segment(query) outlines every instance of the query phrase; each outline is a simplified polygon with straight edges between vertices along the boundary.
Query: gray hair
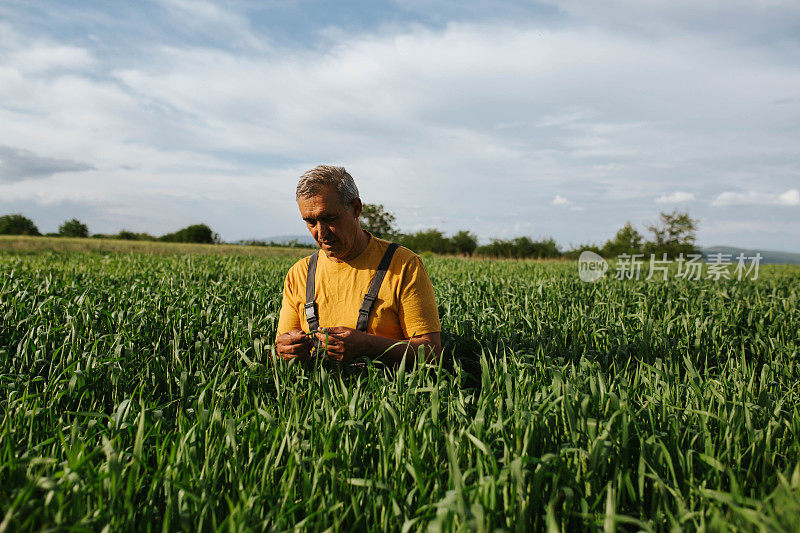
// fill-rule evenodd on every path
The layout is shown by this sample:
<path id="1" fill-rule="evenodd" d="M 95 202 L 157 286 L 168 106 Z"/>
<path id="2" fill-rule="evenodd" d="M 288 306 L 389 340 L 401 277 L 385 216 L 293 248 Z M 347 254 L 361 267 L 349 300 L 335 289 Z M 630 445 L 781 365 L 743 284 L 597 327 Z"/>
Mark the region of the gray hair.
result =
<path id="1" fill-rule="evenodd" d="M 342 166 L 320 165 L 302 174 L 296 189 L 296 199 L 307 198 L 318 195 L 322 186 L 330 186 L 334 187 L 343 206 L 350 207 L 359 196 L 359 192 L 351 175 Z"/>

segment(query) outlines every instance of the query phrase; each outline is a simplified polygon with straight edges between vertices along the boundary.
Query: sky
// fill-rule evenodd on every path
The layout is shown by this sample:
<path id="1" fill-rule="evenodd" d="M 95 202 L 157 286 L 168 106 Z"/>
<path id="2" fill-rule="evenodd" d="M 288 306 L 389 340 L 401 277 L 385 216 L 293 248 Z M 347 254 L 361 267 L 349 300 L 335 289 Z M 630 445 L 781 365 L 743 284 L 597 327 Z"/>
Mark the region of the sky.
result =
<path id="1" fill-rule="evenodd" d="M 526 2 L 511 0 L 444 1 L 166 0 L 119 2 L 0 0 L 0 214 L 22 212 L 48 233 L 73 216 L 85 222 L 93 233 L 113 233 L 122 229 L 159 235 L 196 223 L 208 223 L 225 241 L 305 233 L 293 193 L 301 173 L 321 163 L 344 165 L 354 178 L 364 202 L 380 204 L 395 214 L 400 230 L 473 231 L 482 241 L 526 235 L 535 239 L 553 237 L 563 248 L 607 240 L 628 220 L 644 233 L 662 211 L 685 210 L 699 220 L 698 243 L 800 252 L 800 3 L 795 0 L 679 0 Z"/>

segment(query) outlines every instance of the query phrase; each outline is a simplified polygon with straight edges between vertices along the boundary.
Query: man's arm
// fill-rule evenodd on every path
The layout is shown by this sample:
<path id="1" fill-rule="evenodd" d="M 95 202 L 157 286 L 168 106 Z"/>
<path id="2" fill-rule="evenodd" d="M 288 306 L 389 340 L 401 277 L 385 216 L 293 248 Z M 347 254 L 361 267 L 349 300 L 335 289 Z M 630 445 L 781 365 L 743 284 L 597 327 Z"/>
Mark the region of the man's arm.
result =
<path id="1" fill-rule="evenodd" d="M 438 364 L 442 354 L 441 337 L 440 332 L 436 332 L 412 337 L 406 341 L 398 341 L 376 335 L 370 335 L 373 348 L 372 352 L 383 354 L 382 358 L 386 358 L 394 364 L 399 366 L 404 356 L 406 357 L 406 368 L 409 369 L 413 367 L 416 360 L 419 346 L 424 346 L 426 357 L 426 361 L 430 363 Z"/>
<path id="2" fill-rule="evenodd" d="M 412 368 L 416 362 L 418 348 L 423 345 L 426 355 L 426 362 L 438 363 L 442 352 L 440 332 L 414 336 L 409 339 L 400 341 L 377 335 L 369 334 L 348 327 L 330 327 L 317 332 L 316 336 L 323 344 L 327 342 L 327 349 L 328 357 L 340 361 L 348 361 L 358 357 L 363 356 L 388 362 L 397 366 L 406 356 L 406 368 Z"/>
<path id="3" fill-rule="evenodd" d="M 296 303 L 300 297 L 298 293 L 299 279 L 298 266 L 302 264 L 302 259 L 288 271 L 284 281 L 282 304 L 280 311 L 275 342 L 275 352 L 287 361 L 294 358 L 306 359 L 310 354 L 312 344 L 307 335 L 302 331 L 303 323 L 302 319 L 298 312 Z"/>

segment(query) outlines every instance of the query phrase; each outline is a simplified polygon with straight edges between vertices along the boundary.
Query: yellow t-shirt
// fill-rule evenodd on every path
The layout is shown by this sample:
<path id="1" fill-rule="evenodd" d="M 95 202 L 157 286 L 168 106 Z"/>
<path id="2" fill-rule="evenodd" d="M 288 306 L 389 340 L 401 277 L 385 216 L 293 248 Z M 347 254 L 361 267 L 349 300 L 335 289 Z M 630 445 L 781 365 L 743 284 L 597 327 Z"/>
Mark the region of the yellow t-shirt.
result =
<path id="1" fill-rule="evenodd" d="M 368 320 L 367 333 L 403 341 L 414 336 L 442 331 L 431 281 L 420 258 L 410 250 L 401 246 L 395 251 L 388 270 L 381 285 Z M 315 300 L 317 304 L 320 327 L 342 326 L 356 328 L 359 309 L 388 245 L 388 241 L 371 236 L 366 249 L 357 257 L 349 262 L 337 263 L 330 260 L 321 249 L 318 255 L 315 286 Z M 282 305 L 278 325 L 278 335 L 298 328 L 308 332 L 309 328 L 304 309 L 309 256 L 295 263 L 290 269 L 285 279 Z"/>

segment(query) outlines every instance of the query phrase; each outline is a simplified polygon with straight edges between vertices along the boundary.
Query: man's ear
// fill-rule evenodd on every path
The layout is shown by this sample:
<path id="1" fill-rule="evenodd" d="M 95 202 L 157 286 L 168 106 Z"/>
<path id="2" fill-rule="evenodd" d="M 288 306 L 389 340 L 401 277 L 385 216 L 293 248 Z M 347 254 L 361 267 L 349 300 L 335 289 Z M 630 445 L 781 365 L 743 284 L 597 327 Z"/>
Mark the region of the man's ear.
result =
<path id="1" fill-rule="evenodd" d="M 361 201 L 360 198 L 356 198 L 353 202 L 352 207 L 354 215 L 357 219 L 359 217 L 362 211 L 363 206 Z"/>

